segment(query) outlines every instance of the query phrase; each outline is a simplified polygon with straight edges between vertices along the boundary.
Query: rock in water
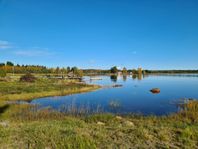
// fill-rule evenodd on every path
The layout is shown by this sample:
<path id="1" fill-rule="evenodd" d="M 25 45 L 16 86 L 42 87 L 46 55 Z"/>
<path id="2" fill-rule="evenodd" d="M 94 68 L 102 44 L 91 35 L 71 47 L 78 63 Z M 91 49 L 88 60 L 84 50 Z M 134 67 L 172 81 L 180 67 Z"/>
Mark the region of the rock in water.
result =
<path id="1" fill-rule="evenodd" d="M 160 93 L 160 89 L 158 88 L 154 88 L 149 91 L 153 93 L 153 94 L 157 94 Z"/>
<path id="2" fill-rule="evenodd" d="M 118 88 L 124 86 L 120 84 L 116 84 L 111 87 L 116 88 Z"/>

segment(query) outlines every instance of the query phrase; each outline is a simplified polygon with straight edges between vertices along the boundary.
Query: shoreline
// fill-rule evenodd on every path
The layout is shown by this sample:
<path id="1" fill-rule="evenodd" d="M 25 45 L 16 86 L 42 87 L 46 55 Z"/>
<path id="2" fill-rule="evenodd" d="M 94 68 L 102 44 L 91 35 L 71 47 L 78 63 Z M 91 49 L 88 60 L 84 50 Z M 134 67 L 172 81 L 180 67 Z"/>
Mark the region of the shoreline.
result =
<path id="1" fill-rule="evenodd" d="M 90 86 L 83 87 L 79 89 L 71 89 L 63 91 L 58 90 L 52 91 L 47 91 L 35 93 L 28 93 L 16 94 L 12 94 L 4 95 L 0 97 L 0 101 L 29 101 L 34 99 L 37 98 L 51 97 L 56 96 L 65 96 L 74 94 L 90 92 L 95 91 L 103 87 L 99 86 L 100 85 L 88 85 Z"/>
<path id="2" fill-rule="evenodd" d="M 197 108 L 198 102 L 196 101 L 187 104 L 188 110 L 168 116 L 159 117 L 153 116 L 138 116 L 134 115 L 122 116 L 118 114 L 98 114 L 87 116 L 78 115 L 80 116 L 65 115 L 48 110 L 39 111 L 35 112 L 30 109 L 24 109 L 20 110 L 16 107 L 15 115 L 7 118 L 0 122 L 0 128 L 2 136 L 0 143 L 1 147 L 6 148 L 14 147 L 15 148 L 24 148 L 28 146 L 35 148 L 65 148 L 63 147 L 72 148 L 110 148 L 114 147 L 119 148 L 129 148 L 133 146 L 140 148 L 197 148 L 198 138 L 198 125 Z M 52 140 L 54 144 L 51 144 Z"/>

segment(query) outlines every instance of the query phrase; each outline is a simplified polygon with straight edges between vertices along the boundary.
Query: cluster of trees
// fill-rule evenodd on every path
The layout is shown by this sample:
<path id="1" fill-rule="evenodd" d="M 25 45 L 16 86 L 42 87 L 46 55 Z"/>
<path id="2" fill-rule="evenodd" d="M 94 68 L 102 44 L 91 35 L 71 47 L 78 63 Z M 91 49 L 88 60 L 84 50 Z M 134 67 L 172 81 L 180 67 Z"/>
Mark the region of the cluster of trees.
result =
<path id="1" fill-rule="evenodd" d="M 46 66 L 34 65 L 18 65 L 20 64 L 15 65 L 11 62 L 9 61 L 5 63 L 0 63 L 0 77 L 4 77 L 6 74 L 7 73 L 25 74 L 28 73 L 39 73 L 52 74 L 61 75 L 65 75 L 71 72 L 77 76 L 81 77 L 82 75 L 83 77 L 83 71 L 75 67 L 69 68 L 71 67 L 62 68 L 58 67 L 54 68 L 47 68 Z"/>
<path id="2" fill-rule="evenodd" d="M 113 67 L 108 70 L 94 69 L 86 69 L 82 71 L 87 75 L 95 75 L 93 74 L 98 75 L 100 75 L 105 74 L 103 75 L 108 74 L 117 74 L 118 72 L 122 72 L 123 75 L 126 75 L 130 73 L 137 74 L 141 73 L 140 72 L 142 73 L 142 70 L 140 69 L 135 70 L 137 69 L 135 69 L 127 70 L 125 66 L 123 69 L 119 70 L 121 69 L 119 69 L 115 66 Z"/>
<path id="3" fill-rule="evenodd" d="M 114 74 L 117 73 L 118 73 L 119 69 L 118 71 L 118 68 L 115 66 L 111 68 L 110 71 L 110 72 Z"/>
<path id="4" fill-rule="evenodd" d="M 73 68 L 68 67 L 62 68 L 58 67 L 54 68 L 49 68 L 45 66 L 35 65 L 21 65 L 17 64 L 16 66 L 13 62 L 8 61 L 5 63 L 0 63 L 0 77 L 5 77 L 6 75 L 6 73 L 18 73 L 22 74 L 31 73 L 43 73 L 48 74 L 63 75 L 61 76 L 66 75 L 72 72 L 75 76 L 81 77 L 84 75 L 82 74 L 89 75 L 98 75 L 113 74 L 117 74 L 118 72 L 122 72 L 123 75 L 127 75 L 127 74 L 131 73 L 135 75 L 143 74 L 156 73 L 198 73 L 198 70 L 144 70 L 144 72 L 141 68 L 128 70 L 125 67 L 121 70 L 120 70 L 115 66 L 109 69 L 110 70 L 94 69 L 87 69 L 81 70 L 76 67 L 71 67 Z"/>
<path id="5" fill-rule="evenodd" d="M 87 75 L 105 75 L 110 73 L 110 70 L 94 69 L 83 69 L 83 73 Z"/>
<path id="6" fill-rule="evenodd" d="M 5 71 L 7 73 L 50 73 L 51 71 L 51 70 L 44 66 L 34 65 L 18 65 L 20 64 L 14 65 L 14 63 L 7 61 L 9 62 L 4 63 L 0 63 L 0 69 L 1 71 Z"/>
<path id="7" fill-rule="evenodd" d="M 122 72 L 123 75 L 127 75 L 129 73 L 127 69 L 125 67 L 121 70 L 120 70 L 115 66 L 111 68 L 110 71 L 111 73 L 115 74 L 119 72 L 119 71 Z"/>

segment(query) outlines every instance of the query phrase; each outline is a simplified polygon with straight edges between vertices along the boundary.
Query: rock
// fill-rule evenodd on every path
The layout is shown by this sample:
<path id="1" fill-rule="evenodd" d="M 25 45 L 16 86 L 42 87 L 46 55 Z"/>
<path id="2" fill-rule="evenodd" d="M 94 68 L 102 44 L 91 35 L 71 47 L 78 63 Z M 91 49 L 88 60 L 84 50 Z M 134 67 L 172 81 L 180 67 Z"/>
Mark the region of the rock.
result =
<path id="1" fill-rule="evenodd" d="M 116 84 L 111 87 L 115 88 L 122 87 L 124 85 L 118 84 Z"/>
<path id="2" fill-rule="evenodd" d="M 160 93 L 160 89 L 158 88 L 154 88 L 149 91 L 153 93 L 153 94 L 157 94 Z"/>
<path id="3" fill-rule="evenodd" d="M 116 116 L 116 119 L 121 120 L 122 120 L 122 117 L 120 116 Z"/>
<path id="4" fill-rule="evenodd" d="M 125 121 L 124 123 L 126 126 L 133 127 L 135 126 L 133 122 L 129 121 Z"/>
<path id="5" fill-rule="evenodd" d="M 0 122 L 0 126 L 4 127 L 8 127 L 9 125 L 10 124 L 6 121 L 2 121 L 4 122 Z"/>
<path id="6" fill-rule="evenodd" d="M 102 122 L 97 122 L 97 126 L 98 125 L 104 126 L 106 124 Z"/>

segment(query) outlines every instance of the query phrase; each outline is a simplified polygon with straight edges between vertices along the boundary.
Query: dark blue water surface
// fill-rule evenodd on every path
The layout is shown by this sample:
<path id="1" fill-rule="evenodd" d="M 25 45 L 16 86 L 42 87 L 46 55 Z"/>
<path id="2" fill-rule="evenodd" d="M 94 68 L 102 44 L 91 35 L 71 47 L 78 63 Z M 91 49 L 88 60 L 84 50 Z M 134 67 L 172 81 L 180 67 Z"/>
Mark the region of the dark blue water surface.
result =
<path id="1" fill-rule="evenodd" d="M 65 109 L 62 107 L 73 108 L 86 108 L 90 111 L 99 111 L 117 113 L 123 114 L 132 113 L 139 113 L 147 115 L 149 114 L 162 115 L 168 114 L 179 110 L 175 103 L 177 100 L 187 98 L 198 98 L 198 75 L 193 74 L 191 75 L 154 75 L 143 77 L 139 77 L 133 78 L 132 76 L 124 77 L 121 76 L 116 78 L 108 76 L 98 76 L 103 79 L 101 80 L 90 81 L 90 77 L 85 77 L 84 80 L 88 83 L 93 84 L 97 84 L 105 86 L 109 86 L 115 84 L 122 84 L 124 87 L 116 88 L 106 88 L 100 89 L 96 91 L 85 93 L 77 94 L 66 96 L 41 98 L 31 101 L 32 104 L 38 104 L 42 107 L 50 107 L 58 110 Z M 160 88 L 161 92 L 158 94 L 153 94 L 149 91 L 153 88 Z"/>

